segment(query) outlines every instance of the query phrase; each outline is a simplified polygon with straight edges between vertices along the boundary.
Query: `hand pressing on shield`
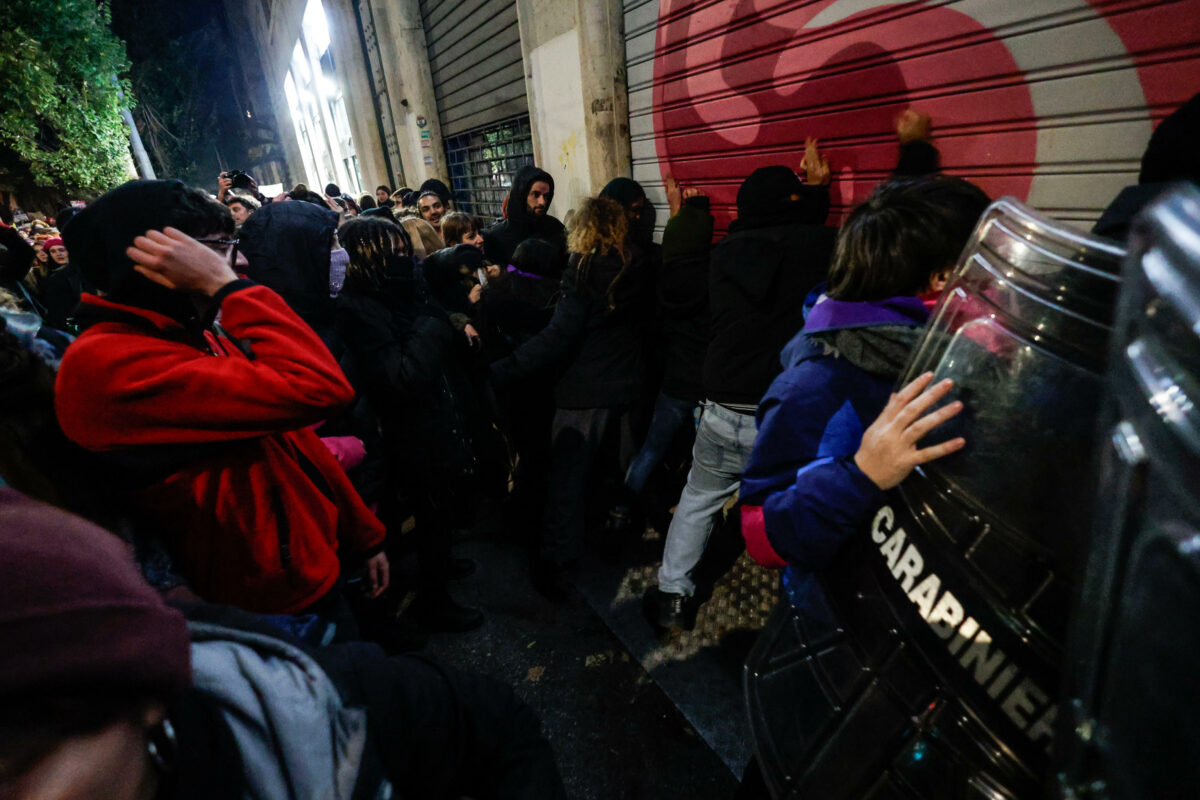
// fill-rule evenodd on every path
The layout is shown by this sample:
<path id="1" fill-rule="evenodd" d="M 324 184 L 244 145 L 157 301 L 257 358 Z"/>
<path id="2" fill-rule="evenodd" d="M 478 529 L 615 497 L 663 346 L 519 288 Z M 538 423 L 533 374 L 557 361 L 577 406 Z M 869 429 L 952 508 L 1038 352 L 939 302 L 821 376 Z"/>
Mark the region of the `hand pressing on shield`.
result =
<path id="1" fill-rule="evenodd" d="M 191 292 L 210 297 L 227 284 L 239 278 L 228 263 L 228 256 L 223 256 L 194 238 L 173 227 L 168 227 L 161 231 L 151 230 L 135 238 L 132 246 L 126 249 L 126 254 L 134 263 L 134 269 L 147 278 L 169 289 Z"/>
<path id="2" fill-rule="evenodd" d="M 927 372 L 893 394 L 881 414 L 864 432 L 860 446 L 854 457 L 855 463 L 866 476 L 882 489 L 891 489 L 903 481 L 915 467 L 960 450 L 965 444 L 965 439 L 959 437 L 925 448 L 918 448 L 919 441 L 931 431 L 960 413 L 963 407 L 962 401 L 954 401 L 930 413 L 925 413 L 953 388 L 953 380 L 946 379 L 932 386 L 933 374 Z"/>

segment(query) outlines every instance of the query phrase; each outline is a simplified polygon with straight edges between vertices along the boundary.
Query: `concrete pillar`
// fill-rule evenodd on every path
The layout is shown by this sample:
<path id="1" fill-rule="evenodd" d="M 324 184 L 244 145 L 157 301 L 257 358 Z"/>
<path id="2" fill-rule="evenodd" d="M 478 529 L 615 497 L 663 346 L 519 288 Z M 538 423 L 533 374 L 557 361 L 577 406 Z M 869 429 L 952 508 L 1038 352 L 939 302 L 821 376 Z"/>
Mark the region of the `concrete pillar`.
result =
<path id="1" fill-rule="evenodd" d="M 556 197 L 551 212 L 560 218 L 587 196 L 594 196 L 611 178 L 631 175 L 624 59 L 623 18 L 621 0 L 517 0 L 517 5 L 536 163 L 555 177 Z"/>
<path id="2" fill-rule="evenodd" d="M 330 31 L 331 44 L 338 80 L 341 82 L 364 191 L 373 195 L 375 185 L 390 182 L 383 143 L 381 139 L 371 94 L 370 83 L 354 10 L 350 0 L 323 0 Z"/>
<path id="3" fill-rule="evenodd" d="M 446 161 L 424 30 L 422 25 L 419 0 L 370 0 L 381 56 L 384 61 L 387 85 L 407 182 L 410 188 L 415 188 L 426 179 L 436 177 L 448 182 L 449 172 Z M 419 117 L 424 117 L 425 126 L 417 125 Z"/>

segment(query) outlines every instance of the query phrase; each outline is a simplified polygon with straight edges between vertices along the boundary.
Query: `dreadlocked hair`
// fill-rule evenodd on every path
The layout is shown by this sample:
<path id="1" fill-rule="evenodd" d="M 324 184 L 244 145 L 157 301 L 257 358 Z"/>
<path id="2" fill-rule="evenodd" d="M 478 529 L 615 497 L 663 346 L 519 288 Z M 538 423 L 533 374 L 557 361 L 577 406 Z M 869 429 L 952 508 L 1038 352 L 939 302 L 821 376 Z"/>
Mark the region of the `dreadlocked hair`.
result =
<path id="1" fill-rule="evenodd" d="M 345 278 L 347 285 L 357 290 L 368 290 L 381 288 L 387 276 L 387 264 L 397 255 L 411 258 L 413 251 L 412 241 L 403 227 L 389 220 L 376 216 L 360 217 L 346 221 L 338 230 L 338 240 L 347 253 L 349 261 Z"/>
<path id="2" fill-rule="evenodd" d="M 592 259 L 596 256 L 603 256 L 615 253 L 620 259 L 622 268 L 605 289 L 608 311 L 615 310 L 614 288 L 624 275 L 629 264 L 629 255 L 625 246 L 628 223 L 624 208 L 618 203 L 608 198 L 597 197 L 584 200 L 573 220 L 568 242 L 569 250 L 581 256 L 576 267 L 578 286 L 587 285 Z"/>

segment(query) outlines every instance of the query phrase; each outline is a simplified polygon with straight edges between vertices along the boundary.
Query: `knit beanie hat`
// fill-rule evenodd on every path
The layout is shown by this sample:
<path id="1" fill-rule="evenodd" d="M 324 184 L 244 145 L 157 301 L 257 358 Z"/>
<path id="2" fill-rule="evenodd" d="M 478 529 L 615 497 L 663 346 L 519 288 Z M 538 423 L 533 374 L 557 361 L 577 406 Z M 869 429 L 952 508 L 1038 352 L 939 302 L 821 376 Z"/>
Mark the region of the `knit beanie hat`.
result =
<path id="1" fill-rule="evenodd" d="M 44 249 L 48 252 L 50 248 L 57 246 L 65 246 L 62 237 L 54 237 L 44 240 L 43 245 Z"/>
<path id="2" fill-rule="evenodd" d="M 80 518 L 30 499 L 11 489 L 0 489 L 0 696 L 73 691 L 128 691 L 165 700 L 190 686 L 190 642 L 185 620 L 178 612 L 168 608 L 137 571 L 129 549 L 118 537 Z"/>
<path id="3" fill-rule="evenodd" d="M 453 198 L 452 193 L 445 183 L 437 179 L 431 178 L 423 182 L 416 193 L 418 199 L 427 192 L 432 192 L 436 194 L 443 203 L 443 205 L 448 205 Z"/>

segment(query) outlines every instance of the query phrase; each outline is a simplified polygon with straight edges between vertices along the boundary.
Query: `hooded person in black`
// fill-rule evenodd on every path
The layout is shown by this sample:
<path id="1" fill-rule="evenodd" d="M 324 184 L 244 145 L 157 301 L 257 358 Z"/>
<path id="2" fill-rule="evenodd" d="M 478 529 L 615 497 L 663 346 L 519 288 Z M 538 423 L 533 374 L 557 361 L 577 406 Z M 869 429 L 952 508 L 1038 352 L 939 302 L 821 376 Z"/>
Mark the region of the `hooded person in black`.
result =
<path id="1" fill-rule="evenodd" d="M 780 350 L 803 325 L 803 305 L 808 292 L 826 276 L 837 232 L 824 224 L 829 212 L 828 165 L 818 159 L 814 143 L 805 158 L 810 181 L 806 186 L 789 166 L 760 167 L 744 181 L 737 194 L 738 216 L 730 226 L 728 235 L 712 249 L 709 277 L 710 330 L 703 371 L 704 409 L 697 434 L 692 466 L 667 534 L 657 587 L 651 587 L 644 597 L 644 611 L 653 626 L 691 628 L 698 603 L 691 574 L 703 554 L 717 514 L 739 487 L 740 474 L 753 448 L 756 435 L 755 413 L 760 398 L 781 369 Z"/>
<path id="2" fill-rule="evenodd" d="M 465 565 L 451 558 L 451 529 L 469 526 L 470 496 L 478 467 L 472 433 L 477 425 L 469 377 L 455 350 L 467 346 L 455 330 L 446 309 L 436 299 L 412 253 L 412 242 L 403 227 L 378 218 L 366 217 L 344 223 L 339 235 L 349 257 L 345 283 L 337 299 L 337 324 L 347 349 L 347 375 L 360 393 L 366 396 L 379 421 L 389 483 L 381 498 L 379 517 L 393 530 L 398 530 L 410 512 L 416 518 L 418 534 L 413 538 L 421 569 L 419 590 L 406 615 L 428 631 L 467 631 L 483 623 L 482 613 L 456 604 L 445 584 Z M 451 283 L 438 277 L 439 290 L 446 291 Z M 443 257 L 437 267 L 454 267 L 448 257 Z M 400 547 L 399 537 L 392 537 L 388 546 Z"/>
<path id="3" fill-rule="evenodd" d="M 334 328 L 335 304 L 330 295 L 331 253 L 338 217 L 334 212 L 311 203 L 294 201 L 269 204 L 248 217 L 240 232 L 237 249 L 247 258 L 246 276 L 276 291 L 301 318 L 316 331 L 337 358 L 342 354 Z"/>
<path id="4" fill-rule="evenodd" d="M 511 264 L 512 255 L 518 245 L 527 238 L 539 238 L 549 241 L 557 247 L 560 253 L 558 275 L 566 268 L 567 256 L 566 232 L 563 224 L 548 212 L 554 193 L 554 179 L 545 171 L 533 166 L 524 166 L 515 174 L 507 201 L 506 217 L 483 231 L 485 256 L 493 263 L 503 266 Z"/>
<path id="5" fill-rule="evenodd" d="M 1134 217 L 1176 181 L 1185 180 L 1200 186 L 1200 148 L 1196 147 L 1200 139 L 1200 94 L 1196 94 L 1173 113 L 1161 122 L 1154 131 L 1143 155 L 1137 184 L 1123 189 L 1107 208 L 1092 229 L 1093 233 L 1119 240 L 1127 239 Z"/>

